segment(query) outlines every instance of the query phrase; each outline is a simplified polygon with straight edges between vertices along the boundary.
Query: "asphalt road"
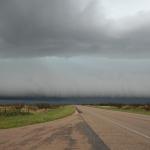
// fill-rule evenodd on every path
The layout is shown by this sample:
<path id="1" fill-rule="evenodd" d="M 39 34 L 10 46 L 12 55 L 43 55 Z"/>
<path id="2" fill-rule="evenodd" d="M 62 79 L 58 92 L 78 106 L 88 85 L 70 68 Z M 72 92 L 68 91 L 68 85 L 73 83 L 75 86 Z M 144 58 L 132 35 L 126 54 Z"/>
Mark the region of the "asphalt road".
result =
<path id="1" fill-rule="evenodd" d="M 150 150 L 150 116 L 136 114 L 123 112 L 107 110 L 96 108 L 84 106 L 76 106 L 79 110 L 82 117 L 85 121 L 99 137 L 108 148 L 114 150 Z"/>
<path id="2" fill-rule="evenodd" d="M 8 129 L 0 129 L 0 150 L 76 150 L 74 149 L 83 150 L 150 150 L 150 116 L 141 115 L 123 112 L 107 110 L 96 108 L 84 106 L 77 106 L 78 112 L 68 117 L 61 119 L 56 120 L 51 122 L 43 123 L 16 128 Z"/>

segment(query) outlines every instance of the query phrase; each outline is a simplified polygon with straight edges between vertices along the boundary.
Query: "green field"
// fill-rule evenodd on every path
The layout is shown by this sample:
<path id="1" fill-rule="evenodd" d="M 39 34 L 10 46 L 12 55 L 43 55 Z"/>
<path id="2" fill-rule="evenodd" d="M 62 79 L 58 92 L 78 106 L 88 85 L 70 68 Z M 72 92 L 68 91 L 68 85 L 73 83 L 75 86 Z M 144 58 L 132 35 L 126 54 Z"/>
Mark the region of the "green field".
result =
<path id="1" fill-rule="evenodd" d="M 146 107 L 142 105 L 143 106 L 137 105 L 139 106 L 129 105 L 116 106 L 106 105 L 107 106 L 96 105 L 96 107 L 103 109 L 112 110 L 116 111 L 120 111 L 134 113 L 148 115 L 150 115 L 150 111 L 149 107 L 150 106 Z"/>
<path id="2" fill-rule="evenodd" d="M 15 116 L 14 114 L 12 115 L 8 114 L 10 115 L 0 115 L 0 128 L 3 129 L 17 127 L 28 125 L 39 123 L 50 121 L 61 118 L 65 117 L 74 113 L 75 109 L 73 106 L 63 106 L 53 109 L 48 109 L 47 111 L 43 112 L 37 112 L 21 113 L 17 113 Z"/>

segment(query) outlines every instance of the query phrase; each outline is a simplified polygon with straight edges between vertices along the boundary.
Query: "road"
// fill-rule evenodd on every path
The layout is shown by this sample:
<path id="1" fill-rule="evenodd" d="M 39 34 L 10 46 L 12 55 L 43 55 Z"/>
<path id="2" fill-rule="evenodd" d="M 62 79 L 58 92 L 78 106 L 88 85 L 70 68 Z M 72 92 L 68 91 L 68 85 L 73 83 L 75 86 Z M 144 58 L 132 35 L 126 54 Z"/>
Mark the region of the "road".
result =
<path id="1" fill-rule="evenodd" d="M 104 150 L 108 150 L 107 146 L 102 141 L 88 125 L 82 118 L 80 114 L 76 112 L 76 113 L 68 117 L 45 123 L 43 123 L 16 128 L 8 129 L 0 129 L 0 150 L 76 150 L 74 149 L 83 150 L 97 150 L 101 149 Z"/>
<path id="2" fill-rule="evenodd" d="M 78 106 L 78 109 L 82 112 L 81 115 L 83 118 L 89 125 L 94 131 L 109 148 L 113 150 L 135 150 L 133 149 L 140 150 L 150 150 L 150 116 L 136 114 L 123 112 L 107 110 L 97 108 L 82 106 Z"/>
<path id="3" fill-rule="evenodd" d="M 0 150 L 61 150 L 76 150 L 74 149 L 83 150 L 83 149 L 90 150 L 146 150 L 150 150 L 150 117 L 145 115 L 141 115 L 123 112 L 107 110 L 92 107 L 82 106 L 77 106 L 77 112 L 71 116 L 65 118 L 50 122 L 32 125 L 27 126 L 18 128 L 6 129 L 0 129 Z"/>

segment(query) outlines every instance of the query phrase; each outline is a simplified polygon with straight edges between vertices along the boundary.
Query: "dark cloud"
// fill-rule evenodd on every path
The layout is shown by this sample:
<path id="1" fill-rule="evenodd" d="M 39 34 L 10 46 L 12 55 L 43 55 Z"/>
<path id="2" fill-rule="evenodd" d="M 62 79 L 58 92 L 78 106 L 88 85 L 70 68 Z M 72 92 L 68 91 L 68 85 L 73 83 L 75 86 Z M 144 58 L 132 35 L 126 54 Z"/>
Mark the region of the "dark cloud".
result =
<path id="1" fill-rule="evenodd" d="M 64 56 L 87 55 L 98 55 L 106 57 L 123 57 L 130 58 L 128 57 L 149 58 L 150 56 L 150 50 L 149 52 L 150 42 L 149 44 L 150 34 L 149 21 L 143 21 L 142 25 L 136 27 L 136 31 L 133 27 L 141 22 L 137 19 L 142 17 L 138 13 L 133 19 L 129 18 L 125 18 L 125 22 L 121 23 L 116 27 L 113 19 L 107 19 L 107 18 L 104 12 L 104 7 L 101 5 L 99 0 L 84 0 L 76 2 L 75 0 L 66 0 L 62 1 L 58 0 L 0 0 L 0 58 L 17 57 L 32 57 L 55 56 Z M 127 27 L 127 29 L 118 29 L 123 26 Z M 132 27 L 130 30 L 130 24 Z M 149 16 L 147 19 L 149 20 Z"/>

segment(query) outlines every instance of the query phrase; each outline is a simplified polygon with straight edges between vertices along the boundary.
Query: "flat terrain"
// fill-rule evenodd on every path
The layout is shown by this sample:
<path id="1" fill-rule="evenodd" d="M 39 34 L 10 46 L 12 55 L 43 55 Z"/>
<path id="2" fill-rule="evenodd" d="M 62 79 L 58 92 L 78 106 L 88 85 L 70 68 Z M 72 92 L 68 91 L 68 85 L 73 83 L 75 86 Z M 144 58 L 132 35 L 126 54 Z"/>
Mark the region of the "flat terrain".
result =
<path id="1" fill-rule="evenodd" d="M 49 149 L 56 150 L 72 150 L 77 149 L 84 150 L 82 149 L 91 150 L 100 150 L 98 149 L 107 150 L 111 149 L 114 150 L 150 150 L 150 116 L 129 113 L 102 109 L 84 106 L 77 106 L 79 113 L 74 114 L 71 116 L 51 122 L 44 123 L 22 127 L 9 129 L 0 129 L 0 150 L 29 150 L 27 149 L 45 150 Z"/>
<path id="2" fill-rule="evenodd" d="M 99 105 L 95 105 L 95 107 L 103 109 L 105 109 L 117 111 L 129 112 L 139 114 L 150 115 L 150 105 L 144 105 L 146 106 L 142 105 L 137 106 L 131 105 L 123 105 L 119 107 L 116 105 L 112 106 L 114 105 L 106 105 L 108 106 L 104 105 L 104 106 Z"/>
<path id="3" fill-rule="evenodd" d="M 28 112 L 30 113 L 24 112 L 7 112 L 0 115 L 0 129 L 9 128 L 19 127 L 22 126 L 34 124 L 43 122 L 52 121 L 61 118 L 65 117 L 74 113 L 75 109 L 73 106 L 63 106 L 59 107 L 38 112 Z M 15 113 L 14 115 L 12 114 Z"/>

